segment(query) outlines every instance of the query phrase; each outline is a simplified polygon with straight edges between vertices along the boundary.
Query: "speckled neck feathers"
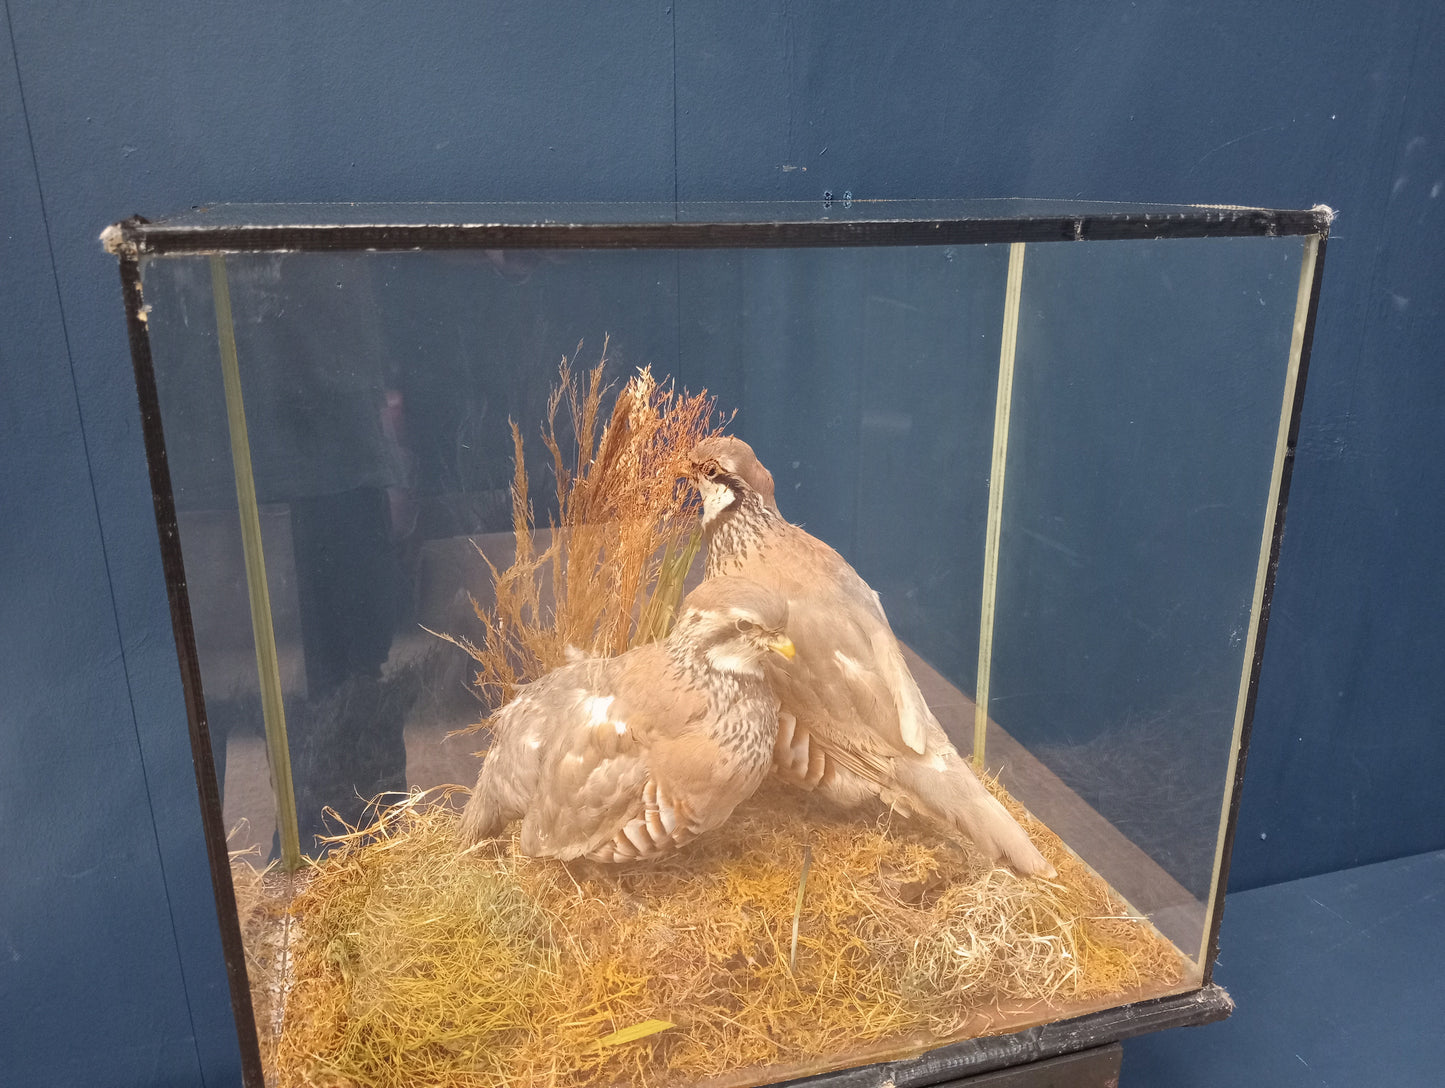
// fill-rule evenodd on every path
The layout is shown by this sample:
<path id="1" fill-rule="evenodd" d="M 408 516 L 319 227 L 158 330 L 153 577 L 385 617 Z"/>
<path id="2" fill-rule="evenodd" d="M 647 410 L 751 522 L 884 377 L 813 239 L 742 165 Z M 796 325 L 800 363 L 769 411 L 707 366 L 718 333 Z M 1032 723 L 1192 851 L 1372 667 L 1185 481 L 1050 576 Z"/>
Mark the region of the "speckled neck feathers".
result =
<path id="1" fill-rule="evenodd" d="M 710 712 L 706 719 L 706 732 L 729 755 L 735 755 L 740 763 L 764 770 L 771 760 L 776 734 L 776 714 L 777 700 L 760 669 L 756 674 L 724 671 L 712 666 L 703 651 L 686 639 L 671 637 L 664 643 L 669 662 L 669 669 L 678 683 L 701 693 L 707 700 Z"/>
<path id="2" fill-rule="evenodd" d="M 718 514 L 704 529 L 706 548 L 705 576 L 710 577 L 738 572 L 742 564 L 759 549 L 770 534 L 788 524 L 777 511 L 765 504 L 758 492 L 746 487 L 735 488 L 737 499 L 733 504 Z"/>

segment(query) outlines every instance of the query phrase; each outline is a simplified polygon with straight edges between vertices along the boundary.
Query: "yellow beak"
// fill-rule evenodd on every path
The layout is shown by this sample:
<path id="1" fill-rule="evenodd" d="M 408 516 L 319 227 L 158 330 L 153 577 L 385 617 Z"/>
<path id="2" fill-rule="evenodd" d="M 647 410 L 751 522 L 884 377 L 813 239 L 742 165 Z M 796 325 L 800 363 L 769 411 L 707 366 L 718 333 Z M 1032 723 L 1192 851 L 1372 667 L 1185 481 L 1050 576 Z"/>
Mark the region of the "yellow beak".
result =
<path id="1" fill-rule="evenodd" d="M 776 639 L 770 640 L 766 643 L 768 648 L 778 653 L 786 659 L 791 660 L 795 657 L 796 649 L 791 639 L 785 635 L 779 635 Z"/>

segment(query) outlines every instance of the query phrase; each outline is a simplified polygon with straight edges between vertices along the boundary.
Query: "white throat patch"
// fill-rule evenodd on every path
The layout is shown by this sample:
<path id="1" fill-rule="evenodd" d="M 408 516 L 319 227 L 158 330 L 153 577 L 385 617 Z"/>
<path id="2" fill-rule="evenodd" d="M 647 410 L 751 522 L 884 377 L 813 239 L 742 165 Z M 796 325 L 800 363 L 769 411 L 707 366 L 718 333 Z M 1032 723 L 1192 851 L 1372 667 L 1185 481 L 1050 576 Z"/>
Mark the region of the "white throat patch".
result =
<path id="1" fill-rule="evenodd" d="M 704 527 L 710 526 L 719 515 L 736 501 L 736 494 L 727 485 L 700 475 L 697 482 L 703 501 L 703 510 L 702 523 Z"/>

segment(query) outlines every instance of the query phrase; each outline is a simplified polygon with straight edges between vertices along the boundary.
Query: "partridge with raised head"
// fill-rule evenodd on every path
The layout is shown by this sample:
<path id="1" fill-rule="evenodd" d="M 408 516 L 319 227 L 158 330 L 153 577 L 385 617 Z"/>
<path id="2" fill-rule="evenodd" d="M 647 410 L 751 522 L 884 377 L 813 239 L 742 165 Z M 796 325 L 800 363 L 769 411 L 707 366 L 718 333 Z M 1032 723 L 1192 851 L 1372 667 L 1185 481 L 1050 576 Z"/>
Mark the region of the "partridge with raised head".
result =
<path id="1" fill-rule="evenodd" d="M 707 439 L 691 450 L 689 472 L 702 497 L 707 577 L 744 576 L 776 592 L 788 603 L 788 633 L 796 647 L 796 659 L 786 671 L 769 672 L 781 702 L 775 768 L 780 777 L 804 788 L 818 790 L 842 805 L 855 805 L 874 795 L 907 815 L 918 815 L 969 838 L 991 861 L 1001 859 L 1023 875 L 1052 875 L 1054 870 L 1003 806 L 984 787 L 948 739 L 913 678 L 875 592 L 834 549 L 782 518 L 773 499 L 773 479 L 746 442 L 728 435 Z"/>
<path id="2" fill-rule="evenodd" d="M 744 578 L 707 579 L 683 600 L 674 630 L 662 641 L 642 645 L 614 658 L 593 657 L 571 662 L 526 687 L 493 717 L 494 739 L 461 820 L 461 839 L 469 845 L 496 834 L 511 820 L 521 819 L 520 846 L 527 855 L 614 862 L 645 860 L 670 851 L 723 823 L 768 774 L 776 742 L 778 701 L 766 678 L 762 660 L 773 652 L 790 659 L 794 649 L 785 632 L 787 607 L 777 594 Z"/>

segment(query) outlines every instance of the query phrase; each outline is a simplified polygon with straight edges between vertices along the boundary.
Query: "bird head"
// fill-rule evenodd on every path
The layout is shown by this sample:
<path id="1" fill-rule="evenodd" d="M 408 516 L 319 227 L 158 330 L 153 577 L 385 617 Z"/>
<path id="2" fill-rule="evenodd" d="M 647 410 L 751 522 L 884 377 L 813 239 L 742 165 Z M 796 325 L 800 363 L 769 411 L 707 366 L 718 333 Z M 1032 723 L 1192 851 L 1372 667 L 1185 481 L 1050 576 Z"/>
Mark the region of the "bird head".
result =
<path id="1" fill-rule="evenodd" d="M 760 676 L 768 653 L 773 652 L 791 661 L 796 649 L 786 632 L 788 609 L 786 601 L 778 594 L 753 581 L 738 577 L 724 576 L 706 579 L 683 600 L 677 625 L 670 637 L 681 641 L 691 653 L 700 654 L 711 667 L 720 671 Z"/>
<path id="2" fill-rule="evenodd" d="M 703 440 L 690 451 L 687 460 L 687 474 L 698 489 L 704 503 L 703 524 L 708 526 L 724 511 L 733 507 L 748 495 L 756 494 L 765 507 L 777 512 L 772 474 L 761 464 L 750 446 L 738 437 L 718 435 Z"/>

